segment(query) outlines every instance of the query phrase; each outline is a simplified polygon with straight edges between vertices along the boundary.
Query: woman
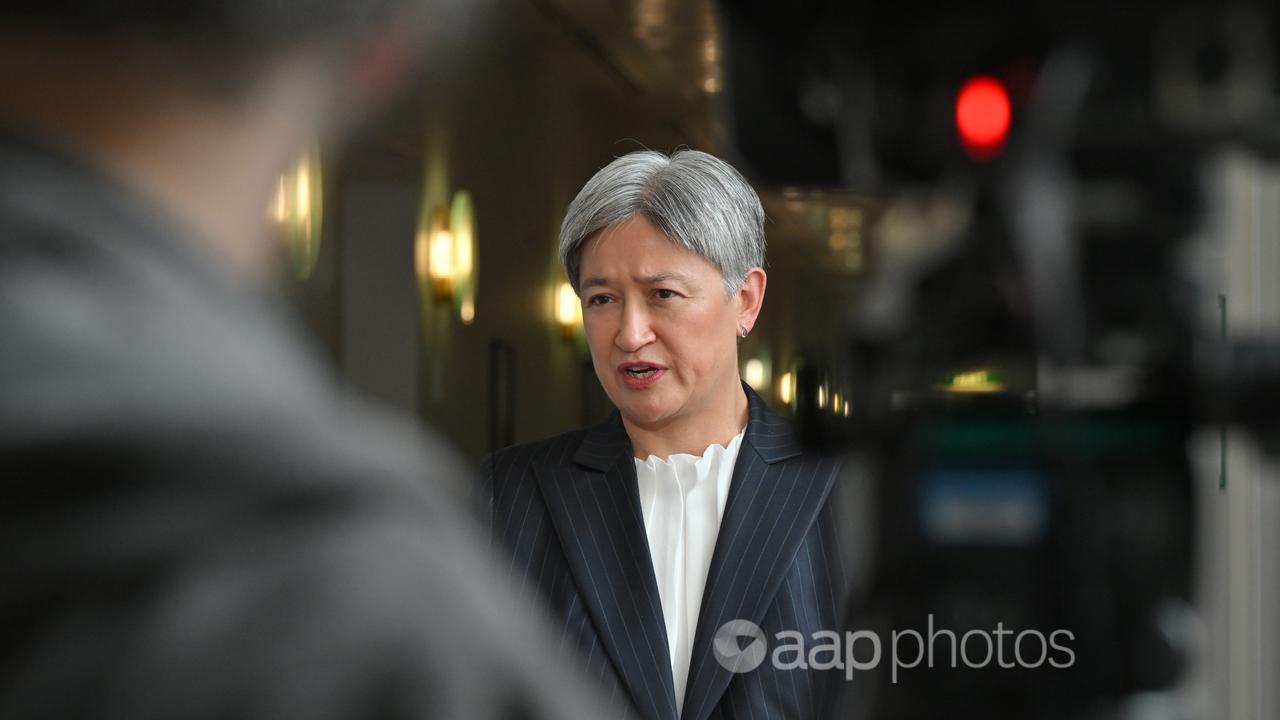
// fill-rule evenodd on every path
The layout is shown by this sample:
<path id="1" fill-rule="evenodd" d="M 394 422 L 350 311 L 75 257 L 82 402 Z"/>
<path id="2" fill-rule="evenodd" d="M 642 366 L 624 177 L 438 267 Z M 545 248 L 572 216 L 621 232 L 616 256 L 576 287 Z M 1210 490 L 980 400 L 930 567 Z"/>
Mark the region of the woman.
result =
<path id="1" fill-rule="evenodd" d="M 619 158 L 592 177 L 570 205 L 560 235 L 563 266 L 583 305 L 583 324 L 595 371 L 617 412 L 600 425 L 498 452 L 485 461 L 484 476 L 491 526 L 522 587 L 546 601 L 562 630 L 561 645 L 585 653 L 587 671 L 611 693 L 619 716 L 630 707 L 644 719 L 819 717 L 832 688 L 827 677 L 801 663 L 773 663 L 754 645 L 741 652 L 738 635 L 773 637 L 782 632 L 838 631 L 845 590 L 827 498 L 836 469 L 832 461 L 802 455 L 788 424 L 739 379 L 737 345 L 754 327 L 765 295 L 763 210 L 756 194 L 737 170 L 713 156 L 692 150 L 666 155 L 645 150 Z"/>

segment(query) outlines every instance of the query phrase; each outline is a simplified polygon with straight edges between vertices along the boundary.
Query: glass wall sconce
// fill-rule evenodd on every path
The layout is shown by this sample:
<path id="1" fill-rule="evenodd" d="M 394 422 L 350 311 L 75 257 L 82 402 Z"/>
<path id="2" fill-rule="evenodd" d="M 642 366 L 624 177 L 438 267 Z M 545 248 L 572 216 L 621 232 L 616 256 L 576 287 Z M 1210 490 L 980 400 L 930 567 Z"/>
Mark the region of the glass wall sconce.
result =
<path id="1" fill-rule="evenodd" d="M 437 302 L 447 302 L 453 298 L 453 235 L 449 230 L 449 210 L 444 208 L 435 208 L 426 215 L 426 222 L 420 222 L 413 245 L 413 260 L 419 281 L 426 284 L 426 288 Z"/>
<path id="2" fill-rule="evenodd" d="M 453 280 L 454 300 L 459 318 L 463 324 L 469 325 L 474 321 L 476 313 L 475 304 L 478 270 L 476 260 L 476 224 L 474 204 L 470 193 L 465 190 L 461 190 L 454 193 L 451 204 L 449 220 L 451 237 L 453 244 Z"/>
<path id="3" fill-rule="evenodd" d="M 320 151 L 314 144 L 292 169 L 278 178 L 276 191 L 269 207 L 269 216 L 287 255 L 287 264 L 293 276 L 304 280 L 313 273 L 318 258 L 321 241 L 322 217 L 322 181 Z"/>
<path id="4" fill-rule="evenodd" d="M 454 267 L 453 239 L 449 229 L 449 214 L 446 208 L 438 207 L 431 212 L 428 226 L 424 234 L 426 243 L 427 265 L 427 274 L 433 298 L 438 302 L 445 302 L 452 299 Z"/>
<path id="5" fill-rule="evenodd" d="M 415 271 L 424 293 L 429 293 L 437 304 L 453 306 L 463 324 L 471 324 L 476 317 L 475 302 L 477 278 L 475 220 L 474 206 L 468 191 L 457 191 L 449 206 L 437 206 L 421 214 L 415 238 Z"/>

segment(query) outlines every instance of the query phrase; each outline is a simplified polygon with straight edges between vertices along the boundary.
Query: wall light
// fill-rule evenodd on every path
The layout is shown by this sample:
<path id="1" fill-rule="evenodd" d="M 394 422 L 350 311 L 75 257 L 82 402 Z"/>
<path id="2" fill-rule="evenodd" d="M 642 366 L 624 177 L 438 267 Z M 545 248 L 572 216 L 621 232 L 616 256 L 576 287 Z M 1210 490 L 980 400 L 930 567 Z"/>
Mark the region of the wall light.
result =
<path id="1" fill-rule="evenodd" d="M 415 238 L 415 270 L 424 293 L 428 291 L 437 304 L 452 304 L 463 324 L 472 324 L 476 316 L 477 263 L 476 258 L 475 213 L 470 194 L 465 191 L 457 191 L 448 206 L 440 205 L 421 213 Z"/>
<path id="2" fill-rule="evenodd" d="M 945 378 L 933 387 L 939 391 L 955 393 L 997 393 L 1004 390 L 1004 386 L 998 374 L 989 370 L 976 370 L 957 373 Z"/>
<path id="3" fill-rule="evenodd" d="M 765 387 L 767 383 L 765 368 L 763 361 L 758 358 L 751 358 L 745 364 L 743 370 L 743 380 L 750 386 L 758 391 Z"/>
<path id="4" fill-rule="evenodd" d="M 560 283 L 557 289 L 555 318 L 566 341 L 571 341 L 575 339 L 579 327 L 581 327 L 582 319 L 581 303 L 577 295 L 568 281 Z"/>
<path id="5" fill-rule="evenodd" d="M 292 169 L 278 178 L 276 191 L 269 205 L 269 214 L 285 247 L 291 272 L 296 278 L 305 279 L 311 275 L 317 262 L 321 240 L 322 214 L 322 181 L 320 152 L 318 146 L 313 145 L 298 161 Z"/>
<path id="6" fill-rule="evenodd" d="M 778 387 L 778 396 L 783 404 L 790 405 L 794 399 L 795 387 L 795 381 L 794 374 L 789 371 L 780 376 Z"/>
<path id="7" fill-rule="evenodd" d="M 414 248 L 415 260 L 415 273 L 420 285 L 427 282 L 430 274 L 430 243 L 429 230 L 421 224 L 416 231 Z"/>
<path id="8" fill-rule="evenodd" d="M 439 302 L 450 300 L 452 296 L 453 286 L 454 263 L 453 240 L 448 228 L 449 213 L 444 207 L 434 209 L 427 232 L 428 244 L 428 254 L 427 269 L 433 296 Z"/>
<path id="9" fill-rule="evenodd" d="M 454 193 L 450 207 L 449 226 L 453 242 L 453 286 L 455 299 L 458 306 L 459 318 L 463 324 L 470 325 L 475 319 L 475 303 L 478 281 L 478 274 L 475 207 L 470 193 L 464 189 Z"/>

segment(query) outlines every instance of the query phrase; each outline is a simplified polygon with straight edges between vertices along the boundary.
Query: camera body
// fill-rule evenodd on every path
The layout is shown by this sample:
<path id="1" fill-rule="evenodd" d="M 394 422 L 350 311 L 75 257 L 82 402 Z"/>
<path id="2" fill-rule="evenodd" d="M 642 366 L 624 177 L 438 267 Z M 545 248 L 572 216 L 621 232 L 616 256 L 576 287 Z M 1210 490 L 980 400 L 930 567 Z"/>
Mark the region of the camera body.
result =
<path id="1" fill-rule="evenodd" d="M 1273 156 L 1280 147 L 1280 9 L 1265 3 L 1012 3 L 980 8 L 919 0 L 893 3 L 721 1 L 728 56 L 725 108 L 733 144 L 744 167 L 765 185 L 849 190 L 877 196 L 885 205 L 868 254 L 869 279 L 842 333 L 840 361 L 812 364 L 798 373 L 796 414 L 807 442 L 848 454 L 850 470 L 841 488 L 852 534 L 868 549 L 849 623 L 890 633 L 912 630 L 952 646 L 968 632 L 985 632 L 997 663 L 931 662 L 860 684 L 848 703 L 850 717 L 1111 717 L 1131 698 L 1174 688 L 1191 648 L 1195 619 L 1190 607 L 1194 529 L 1188 439 L 1200 424 L 1237 421 L 1266 434 L 1276 421 L 1257 393 L 1278 384 L 1280 361 L 1273 343 L 1209 353 L 1192 309 L 1199 299 L 1180 269 L 1181 253 L 1202 219 L 1201 165 L 1208 154 L 1229 144 Z M 1056 665 L 1047 641 L 1018 658 L 1018 640 L 1026 630 L 1061 642 Z M 995 88 L 996 102 L 971 119 L 970 90 Z M 850 411 L 832 414 L 819 389 L 840 386 Z"/>

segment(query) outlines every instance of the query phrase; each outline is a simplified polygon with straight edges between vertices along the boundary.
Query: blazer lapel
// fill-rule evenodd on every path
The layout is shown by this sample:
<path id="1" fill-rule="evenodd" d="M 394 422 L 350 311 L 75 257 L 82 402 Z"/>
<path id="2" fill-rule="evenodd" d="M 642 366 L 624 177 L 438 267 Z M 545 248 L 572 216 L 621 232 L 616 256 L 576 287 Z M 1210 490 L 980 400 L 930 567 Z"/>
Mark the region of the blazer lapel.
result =
<path id="1" fill-rule="evenodd" d="M 555 528 L 584 603 L 605 648 L 641 716 L 650 720 L 676 720 L 676 708 L 669 650 L 658 590 L 640 507 L 631 444 L 616 412 L 608 421 L 588 431 L 571 464 L 535 464 L 535 471 Z"/>
<path id="2" fill-rule="evenodd" d="M 714 657 L 712 644 L 717 631 L 728 621 L 742 619 L 759 625 L 804 539 L 830 491 L 835 475 L 825 463 L 802 462 L 800 446 L 788 421 L 770 410 L 764 400 L 743 384 L 749 399 L 749 422 L 734 469 L 727 503 L 710 566 L 694 640 L 692 660 L 683 708 L 683 720 L 706 720 L 733 677 Z"/>

